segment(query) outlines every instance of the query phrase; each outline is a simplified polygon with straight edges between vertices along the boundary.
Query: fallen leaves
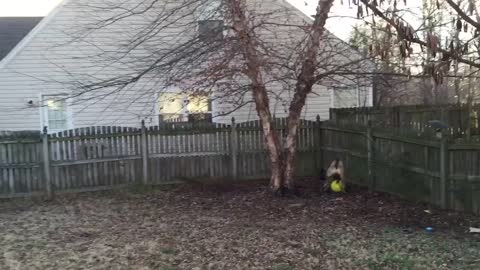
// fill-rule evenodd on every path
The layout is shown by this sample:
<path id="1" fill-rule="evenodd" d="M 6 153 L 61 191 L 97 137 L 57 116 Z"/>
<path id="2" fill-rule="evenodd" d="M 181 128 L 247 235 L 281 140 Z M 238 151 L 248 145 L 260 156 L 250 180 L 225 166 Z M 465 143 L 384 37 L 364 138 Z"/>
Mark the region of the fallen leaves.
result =
<path id="1" fill-rule="evenodd" d="M 429 214 L 424 213 L 425 206 L 411 204 L 383 194 L 370 194 L 359 189 L 347 194 L 319 194 L 320 183 L 306 181 L 301 188 L 302 197 L 278 198 L 270 196 L 263 182 L 232 183 L 233 188 L 216 190 L 215 185 L 201 188 L 181 186 L 171 189 L 135 193 L 127 192 L 87 194 L 63 197 L 54 203 L 3 202 L 0 206 L 0 255 L 0 269 L 160 269 L 167 270 L 194 269 L 198 270 L 211 269 L 368 269 L 374 267 L 385 269 L 396 269 L 410 265 L 442 268 L 469 265 L 478 266 L 474 255 L 480 255 L 471 236 L 465 230 L 464 224 L 471 224 L 479 218 L 456 213 L 436 210 Z M 426 234 L 421 229 L 425 225 L 436 227 L 436 233 Z M 403 225 L 412 230 L 408 235 L 402 231 Z"/>

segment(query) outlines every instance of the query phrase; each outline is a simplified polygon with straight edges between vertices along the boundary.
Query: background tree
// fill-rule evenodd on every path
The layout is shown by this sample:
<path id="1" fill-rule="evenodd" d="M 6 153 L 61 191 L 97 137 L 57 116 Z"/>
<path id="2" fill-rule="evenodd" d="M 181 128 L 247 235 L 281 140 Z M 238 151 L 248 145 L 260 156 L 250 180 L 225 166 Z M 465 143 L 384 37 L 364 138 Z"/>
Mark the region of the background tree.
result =
<path id="1" fill-rule="evenodd" d="M 397 81 L 407 77 L 418 81 L 426 87 L 417 93 L 424 96 L 424 103 L 430 104 L 457 103 L 463 103 L 472 104 L 476 98 L 474 82 L 478 76 L 479 58 L 479 22 L 478 9 L 480 4 L 473 0 L 433 0 L 411 1 L 359 0 L 348 2 L 358 8 L 357 17 L 361 22 L 359 27 L 367 28 L 370 34 L 367 41 L 370 46 L 370 55 L 374 58 L 378 66 L 378 61 L 389 60 L 389 64 L 401 68 L 388 71 Z M 387 43 L 384 33 L 391 37 Z M 384 69 L 380 66 L 378 72 L 385 73 Z"/>
<path id="2" fill-rule="evenodd" d="M 422 1 L 420 12 L 415 10 L 419 8 L 416 0 L 417 7 L 409 6 L 407 1 L 361 0 L 355 2 L 361 14 L 365 14 L 364 10 L 369 10 L 374 20 L 386 22 L 385 30 L 391 32 L 396 41 L 396 46 L 403 58 L 417 58 L 417 64 L 420 59 L 423 65 L 422 69 L 412 70 L 419 74 L 427 74 L 432 76 L 436 83 L 441 83 L 450 70 L 452 62 L 477 68 L 480 66 L 478 50 L 474 51 L 467 49 L 478 47 L 479 22 L 473 17 L 477 7 L 475 1 L 463 0 L 455 2 L 451 0 L 438 1 L 428 0 Z M 449 31 L 460 36 L 458 42 L 448 35 Z M 416 52 L 423 52 L 427 59 L 421 59 Z M 380 42 L 381 48 L 388 45 Z M 407 17 L 406 13 L 417 15 Z M 372 27 L 373 23 L 367 24 Z M 379 53 L 375 50 L 374 55 Z"/>

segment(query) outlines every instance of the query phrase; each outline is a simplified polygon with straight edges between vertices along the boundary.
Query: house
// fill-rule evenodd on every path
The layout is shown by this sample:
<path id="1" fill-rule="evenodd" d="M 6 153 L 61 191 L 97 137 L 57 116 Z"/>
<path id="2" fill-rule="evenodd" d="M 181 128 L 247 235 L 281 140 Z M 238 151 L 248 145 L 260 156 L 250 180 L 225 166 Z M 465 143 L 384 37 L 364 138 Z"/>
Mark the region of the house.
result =
<path id="1" fill-rule="evenodd" d="M 148 61 L 148 57 L 143 58 L 143 62 L 126 60 L 136 53 L 140 58 L 147 52 L 156 52 L 160 46 L 170 43 L 167 48 L 185 36 L 196 35 L 213 24 L 224 25 L 221 20 L 198 20 L 198 28 L 181 29 L 181 20 L 173 22 L 173 26 L 150 37 L 149 44 L 142 44 L 132 50 L 132 55 L 126 54 L 105 65 L 106 58 L 113 56 L 112 47 L 130 48 L 123 41 L 132 38 L 155 18 L 155 13 L 139 12 L 134 16 L 118 23 L 105 23 L 105 17 L 120 16 L 110 9 L 98 7 L 111 1 L 85 0 L 65 0 L 46 17 L 13 49 L 0 61 L 0 130 L 37 130 L 46 126 L 51 132 L 88 126 L 138 126 L 142 119 L 149 125 L 156 125 L 162 121 L 211 121 L 228 124 L 234 116 L 238 122 L 258 119 L 248 91 L 241 98 L 244 103 L 240 106 L 224 101 L 230 97 L 212 98 L 216 93 L 209 93 L 204 96 L 190 95 L 178 85 L 163 86 L 165 74 L 158 72 L 124 87 L 118 92 L 107 87 L 93 91 L 77 92 L 92 80 L 108 80 L 109 76 L 120 78 L 129 76 Z M 327 119 L 330 107 L 370 106 L 373 99 L 371 82 L 347 84 L 338 79 L 324 85 L 316 85 L 305 106 L 302 118 L 314 120 L 318 114 L 323 119 Z M 282 9 L 291 21 L 299 25 L 311 23 L 311 19 L 284 0 L 250 0 L 247 2 L 265 14 L 274 9 Z M 271 106 L 276 117 L 285 117 L 289 100 L 292 96 L 291 87 L 277 82 L 272 88 Z M 324 51 L 335 52 L 341 50 L 348 56 L 361 57 L 358 52 L 328 32 L 329 42 L 325 42 Z M 183 1 L 165 0 L 161 1 L 139 0 L 126 1 L 114 0 L 138 9 L 140 1 L 149 1 L 163 8 L 174 6 Z M 273 33 L 279 45 L 287 42 L 286 36 L 295 36 L 295 30 L 288 33 Z M 105 27 L 89 31 L 100 17 Z M 373 71 L 373 64 L 368 63 L 360 68 L 362 72 Z M 334 62 L 346 61 L 341 58 L 333 58 Z M 271 20 L 282 20 L 285 16 L 277 17 Z"/>

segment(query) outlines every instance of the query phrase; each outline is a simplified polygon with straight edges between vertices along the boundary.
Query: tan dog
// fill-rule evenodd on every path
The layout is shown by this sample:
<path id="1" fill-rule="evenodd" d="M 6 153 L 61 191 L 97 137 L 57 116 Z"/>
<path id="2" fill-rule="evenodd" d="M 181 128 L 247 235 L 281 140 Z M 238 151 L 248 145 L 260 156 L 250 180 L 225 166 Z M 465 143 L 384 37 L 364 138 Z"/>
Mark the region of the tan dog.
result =
<path id="1" fill-rule="evenodd" d="M 337 159 L 333 161 L 332 162 L 327 170 L 326 174 L 327 178 L 324 185 L 324 191 L 330 190 L 330 186 L 333 180 L 341 179 L 340 180 L 344 187 L 346 187 L 345 178 L 345 171 L 344 166 L 342 161 L 338 159 Z"/>

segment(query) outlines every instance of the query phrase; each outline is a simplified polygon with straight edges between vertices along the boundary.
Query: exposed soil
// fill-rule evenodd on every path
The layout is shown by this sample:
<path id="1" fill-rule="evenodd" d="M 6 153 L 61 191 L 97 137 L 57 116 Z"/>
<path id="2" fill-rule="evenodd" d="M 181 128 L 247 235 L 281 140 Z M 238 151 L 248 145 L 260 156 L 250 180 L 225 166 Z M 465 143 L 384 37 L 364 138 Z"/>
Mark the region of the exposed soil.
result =
<path id="1" fill-rule="evenodd" d="M 321 184 L 311 179 L 302 183 L 300 196 L 283 198 L 271 197 L 264 181 L 222 184 L 192 184 L 144 189 L 59 196 L 53 203 L 39 200 L 0 201 L 0 269 L 158 269 L 162 270 L 189 269 L 199 270 L 208 269 L 271 269 L 278 270 L 301 269 L 480 269 L 480 236 L 468 233 L 469 226 L 480 226 L 480 217 L 428 208 L 424 205 L 409 203 L 389 195 L 369 193 L 361 189 L 355 189 L 346 194 L 323 194 L 319 192 Z M 424 231 L 427 226 L 433 227 L 434 232 Z"/>

